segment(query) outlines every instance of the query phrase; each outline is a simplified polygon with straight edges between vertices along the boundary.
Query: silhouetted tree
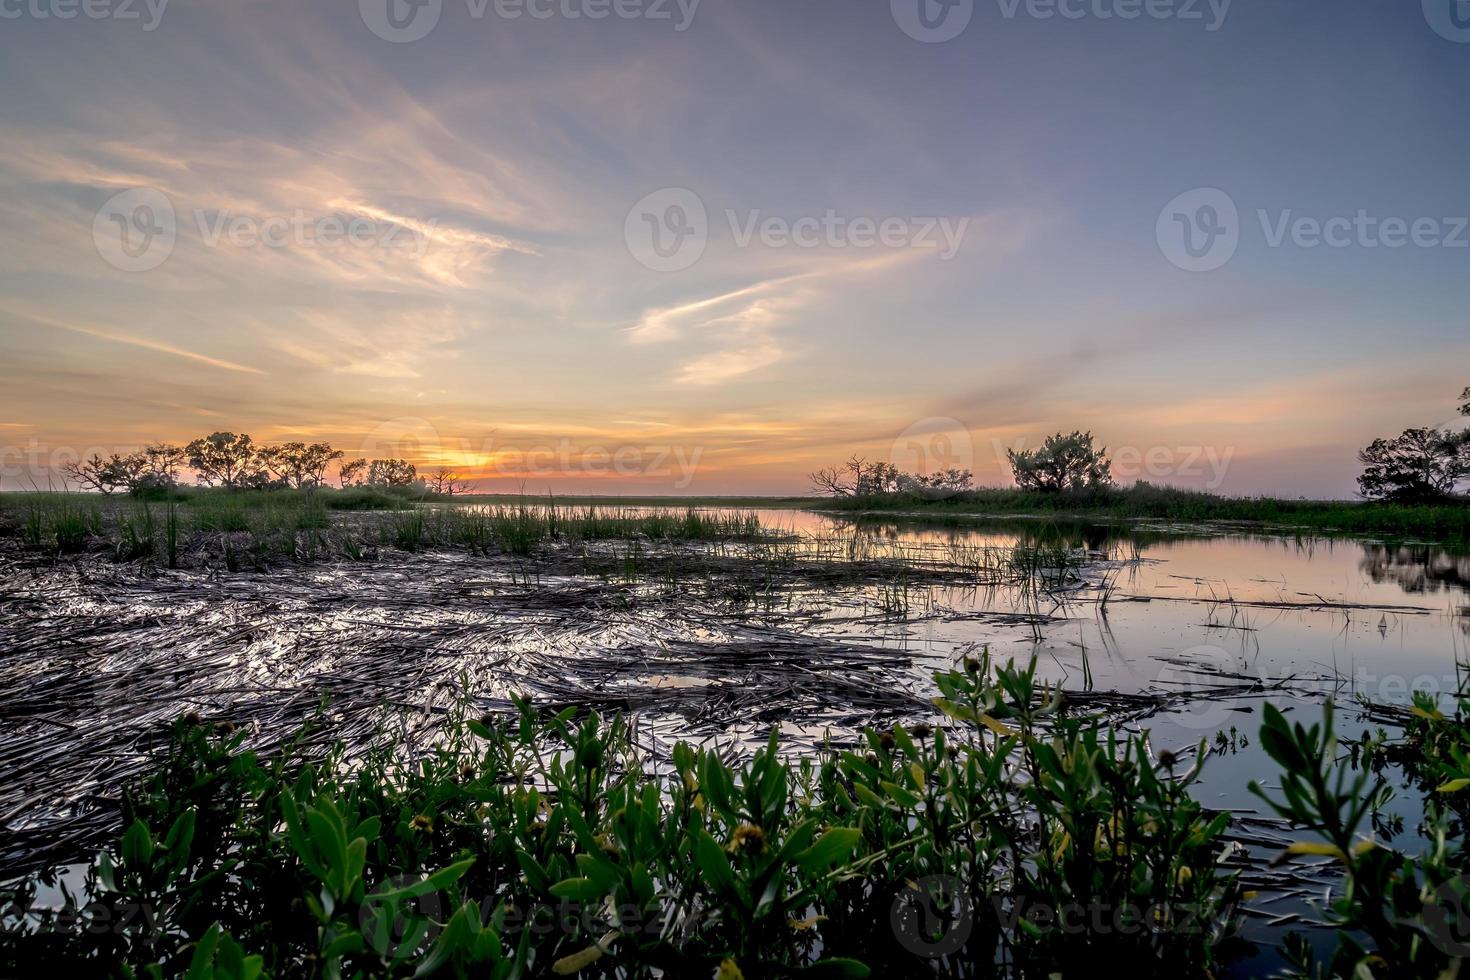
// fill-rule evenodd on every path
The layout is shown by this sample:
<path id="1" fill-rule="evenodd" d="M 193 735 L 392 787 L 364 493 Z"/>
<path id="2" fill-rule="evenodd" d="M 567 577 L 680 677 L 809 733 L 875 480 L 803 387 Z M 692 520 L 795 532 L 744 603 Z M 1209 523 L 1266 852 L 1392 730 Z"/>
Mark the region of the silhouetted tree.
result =
<path id="1" fill-rule="evenodd" d="M 63 463 L 61 469 L 65 476 L 83 490 L 92 490 L 108 496 L 130 484 L 128 459 L 115 453 L 106 459 L 95 453 L 91 458 Z"/>
<path id="2" fill-rule="evenodd" d="M 135 493 L 150 489 L 165 489 L 175 487 L 178 481 L 178 470 L 188 462 L 188 454 L 184 448 L 166 443 L 153 443 L 136 455 L 142 470 L 130 489 Z"/>
<path id="3" fill-rule="evenodd" d="M 965 492 L 973 489 L 974 480 L 972 471 L 952 468 L 930 474 L 900 474 L 898 482 L 900 490 L 929 495 L 939 494 L 944 495 Z"/>
<path id="4" fill-rule="evenodd" d="M 364 458 L 356 458 L 341 465 L 339 471 L 339 486 L 345 488 L 359 478 L 368 467 L 369 461 Z"/>
<path id="5" fill-rule="evenodd" d="M 368 480 L 369 485 L 384 487 L 404 487 L 412 485 L 417 479 L 416 467 L 406 460 L 391 458 L 389 459 L 375 460 L 370 464 Z"/>
<path id="6" fill-rule="evenodd" d="M 226 432 L 217 432 L 207 437 L 190 442 L 186 448 L 190 466 L 196 471 L 200 484 L 233 488 L 257 482 L 261 467 L 257 451 L 249 435 Z"/>
<path id="7" fill-rule="evenodd" d="M 1465 435 L 1449 433 L 1430 428 L 1410 428 L 1395 439 L 1377 439 L 1358 455 L 1365 468 L 1358 481 L 1362 495 L 1367 498 L 1400 501 L 1430 501 L 1450 496 L 1459 481 L 1470 475 L 1470 456 Z"/>
<path id="8" fill-rule="evenodd" d="M 291 442 L 275 446 L 262 448 L 259 452 L 260 461 L 276 480 L 291 488 L 300 489 L 321 485 L 325 480 L 325 471 L 332 462 L 346 455 L 341 451 L 335 450 L 328 444 L 322 443 L 308 445 L 301 442 Z"/>
<path id="9" fill-rule="evenodd" d="M 1017 486 L 1024 490 L 1054 492 L 1096 489 L 1111 485 L 1110 461 L 1106 456 L 1106 448 L 1094 448 L 1092 434 L 1075 431 L 1069 435 L 1057 433 L 1049 437 L 1040 449 L 1020 452 L 1008 450 L 1008 457 Z"/>
<path id="10" fill-rule="evenodd" d="M 469 485 L 460 481 L 457 473 L 446 468 L 441 468 L 426 480 L 428 489 L 436 495 L 450 496 L 468 491 Z"/>

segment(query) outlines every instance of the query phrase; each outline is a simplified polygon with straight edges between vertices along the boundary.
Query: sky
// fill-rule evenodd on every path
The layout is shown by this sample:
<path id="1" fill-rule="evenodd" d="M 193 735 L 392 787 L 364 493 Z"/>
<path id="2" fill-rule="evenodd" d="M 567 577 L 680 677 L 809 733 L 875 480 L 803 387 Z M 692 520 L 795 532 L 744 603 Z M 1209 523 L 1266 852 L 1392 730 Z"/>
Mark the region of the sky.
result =
<path id="1" fill-rule="evenodd" d="M 425 470 L 447 465 L 485 491 L 713 494 L 801 494 L 809 472 L 856 454 L 911 470 L 970 467 L 981 484 L 1007 484 L 1006 449 L 1035 447 L 1052 431 L 1088 430 L 1113 451 L 1116 476 L 1236 493 L 1350 497 L 1361 445 L 1409 426 L 1447 422 L 1468 383 L 1470 3 L 1462 0 L 134 0 L 0 0 L 0 487 L 47 483 L 64 459 L 233 430 L 266 442 L 327 440 L 354 456 L 409 456 Z"/>

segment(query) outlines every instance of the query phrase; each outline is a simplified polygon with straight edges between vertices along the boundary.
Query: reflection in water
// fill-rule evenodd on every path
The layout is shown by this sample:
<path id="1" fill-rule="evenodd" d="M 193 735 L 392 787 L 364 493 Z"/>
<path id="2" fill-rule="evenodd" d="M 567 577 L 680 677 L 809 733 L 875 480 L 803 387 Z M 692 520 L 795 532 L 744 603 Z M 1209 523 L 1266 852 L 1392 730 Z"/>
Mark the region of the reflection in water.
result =
<path id="1" fill-rule="evenodd" d="M 1359 567 L 1376 583 L 1394 583 L 1406 593 L 1421 594 L 1470 594 L 1470 555 L 1450 553 L 1442 548 L 1426 545 L 1406 545 L 1392 546 L 1370 543 L 1363 543 L 1364 556 Z"/>

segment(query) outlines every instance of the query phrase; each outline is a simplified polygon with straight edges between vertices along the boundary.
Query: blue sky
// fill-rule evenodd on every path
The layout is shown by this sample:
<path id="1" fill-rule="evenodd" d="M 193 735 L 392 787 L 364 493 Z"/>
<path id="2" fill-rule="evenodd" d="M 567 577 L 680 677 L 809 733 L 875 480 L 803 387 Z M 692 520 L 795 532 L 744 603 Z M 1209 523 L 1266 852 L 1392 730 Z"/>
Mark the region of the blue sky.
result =
<path id="1" fill-rule="evenodd" d="M 0 354 L 9 367 L 0 400 L 0 444 L 56 453 L 245 429 L 264 442 L 306 436 L 373 453 L 411 433 L 420 462 L 463 468 L 490 489 L 526 480 L 539 489 L 708 493 L 801 492 L 805 473 L 854 452 L 902 463 L 967 462 L 985 483 L 1005 480 L 996 454 L 1075 427 L 1155 463 L 1131 475 L 1240 493 L 1350 494 L 1356 448 L 1375 436 L 1449 419 L 1467 368 L 1468 185 L 1470 47 L 1427 2 L 1165 3 L 1127 21 L 1128 0 L 1066 4 L 1075 17 L 1039 17 L 1007 0 L 977 1 L 966 29 L 945 43 L 924 43 L 901 30 L 905 3 L 798 0 L 623 1 L 641 17 L 567 18 L 598 0 L 558 0 L 546 18 L 473 15 L 470 0 L 445 0 L 427 37 L 394 43 L 370 30 L 375 3 L 172 1 L 157 16 L 138 0 L 139 17 L 56 17 L 58 0 L 3 0 L 0 5 Z M 1191 272 L 1172 264 L 1156 230 L 1166 203 L 1199 187 L 1222 190 L 1238 211 L 1238 247 L 1221 267 Z M 119 269 L 100 243 L 115 196 L 140 188 L 161 193 L 176 217 L 176 241 L 156 268 Z M 694 193 L 705 210 L 697 261 L 666 272 L 639 263 L 637 202 L 661 222 L 671 188 Z M 1387 248 L 1377 230 L 1342 247 L 1269 241 L 1265 224 L 1365 216 L 1419 224 L 1421 243 Z M 828 216 L 896 223 L 895 244 L 868 247 L 854 228 L 806 247 L 739 229 L 768 218 L 779 228 Z M 578 465 L 578 453 L 676 448 L 699 464 L 686 473 Z M 365 221 L 367 244 L 328 248 L 298 232 L 264 245 L 259 229 L 293 218 L 313 230 L 329 219 Z M 938 220 L 965 230 L 952 257 L 921 233 Z M 526 455 L 552 445 L 573 462 L 526 468 Z M 242 237 L 214 236 L 237 220 Z"/>

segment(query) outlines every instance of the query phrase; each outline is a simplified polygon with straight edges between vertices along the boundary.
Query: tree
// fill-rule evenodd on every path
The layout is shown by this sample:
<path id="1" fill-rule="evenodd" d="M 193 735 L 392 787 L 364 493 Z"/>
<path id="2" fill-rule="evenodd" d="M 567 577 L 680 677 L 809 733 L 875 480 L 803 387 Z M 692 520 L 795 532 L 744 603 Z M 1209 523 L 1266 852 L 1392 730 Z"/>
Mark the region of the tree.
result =
<path id="1" fill-rule="evenodd" d="M 463 493 L 469 491 L 469 485 L 460 481 L 457 473 L 445 468 L 439 468 L 427 481 L 428 489 L 435 495 L 452 496 L 458 493 Z"/>
<path id="2" fill-rule="evenodd" d="M 956 493 L 966 492 L 972 489 L 974 480 L 972 471 L 953 468 L 931 474 L 899 474 L 898 489 L 925 495 L 948 495 Z"/>
<path id="3" fill-rule="evenodd" d="M 330 464 L 345 457 L 345 452 L 333 449 L 328 443 L 318 443 L 309 445 L 306 450 L 303 465 L 303 469 L 311 484 L 317 486 L 324 486 L 326 482 L 326 472 Z"/>
<path id="4" fill-rule="evenodd" d="M 165 443 L 153 443 L 136 455 L 141 473 L 130 488 L 134 494 L 147 489 L 162 488 L 172 488 L 178 484 L 178 470 L 188 462 L 188 454 L 184 448 Z"/>
<path id="5" fill-rule="evenodd" d="M 1470 387 L 1467 387 L 1462 393 L 1460 397 L 1462 403 L 1459 409 L 1461 415 L 1470 416 Z"/>
<path id="6" fill-rule="evenodd" d="M 386 487 L 406 487 L 412 485 L 417 479 L 416 466 L 403 459 L 390 458 L 372 461 L 369 468 L 368 483 L 373 486 Z"/>
<path id="7" fill-rule="evenodd" d="M 290 442 L 282 445 L 262 448 L 258 454 L 261 463 L 275 479 L 289 488 L 302 489 L 323 484 L 325 480 L 325 472 L 330 463 L 343 457 L 345 453 L 334 449 L 327 443 L 307 444 L 300 442 Z"/>
<path id="8" fill-rule="evenodd" d="M 853 455 L 842 466 L 819 470 L 808 475 L 817 493 L 830 496 L 847 496 L 881 492 L 876 488 L 882 486 L 891 476 L 896 479 L 896 469 L 889 464 L 881 463 L 869 464 L 865 458 Z"/>
<path id="9" fill-rule="evenodd" d="M 343 489 L 354 482 L 368 468 L 369 462 L 366 458 L 356 458 L 341 465 L 339 469 L 339 484 Z"/>
<path id="10" fill-rule="evenodd" d="M 95 453 L 90 459 L 71 461 L 62 464 L 61 469 L 65 476 L 80 487 L 109 495 L 128 486 L 130 481 L 129 459 L 116 453 L 105 459 Z"/>
<path id="11" fill-rule="evenodd" d="M 197 472 L 199 481 L 203 485 L 233 488 L 253 483 L 261 471 L 261 459 L 249 435 L 226 432 L 217 432 L 207 437 L 190 442 L 186 448 L 190 466 Z"/>
<path id="12" fill-rule="evenodd" d="M 1014 450 L 1007 451 L 1016 485 L 1023 490 L 1055 492 L 1098 489 L 1112 484 L 1110 461 L 1106 456 L 1106 448 L 1094 448 L 1092 434 L 1075 431 L 1069 435 L 1054 434 L 1037 450 L 1018 452 Z"/>
<path id="13" fill-rule="evenodd" d="M 1366 469 L 1358 479 L 1360 491 L 1366 498 L 1399 501 L 1431 501 L 1451 495 L 1458 482 L 1470 475 L 1470 454 L 1466 434 L 1447 433 L 1434 428 L 1410 428 L 1396 438 L 1376 440 L 1358 454 Z"/>

